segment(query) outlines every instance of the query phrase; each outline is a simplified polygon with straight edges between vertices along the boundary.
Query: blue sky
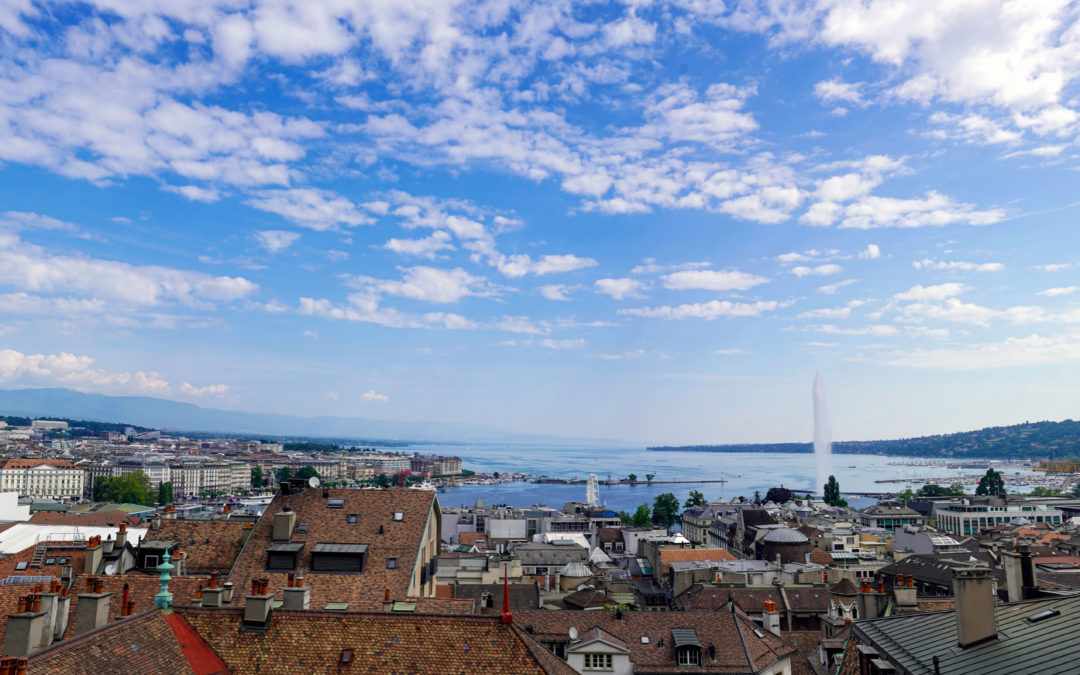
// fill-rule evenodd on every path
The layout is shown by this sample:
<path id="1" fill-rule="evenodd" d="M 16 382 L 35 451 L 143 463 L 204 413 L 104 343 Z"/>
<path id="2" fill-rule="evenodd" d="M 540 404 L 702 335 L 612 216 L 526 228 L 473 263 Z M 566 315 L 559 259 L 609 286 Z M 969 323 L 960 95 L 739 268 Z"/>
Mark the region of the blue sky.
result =
<path id="1" fill-rule="evenodd" d="M 143 394 L 239 410 L 484 423 L 516 431 L 674 443 L 810 440 L 812 376 L 824 374 L 837 439 L 886 438 L 1076 415 L 1080 330 L 1076 190 L 1080 29 L 1077 6 L 1061 2 L 704 2 L 272 2 L 138 2 L 45 3 L 17 0 L 0 11 L 0 387 L 59 386 L 112 394 Z"/>

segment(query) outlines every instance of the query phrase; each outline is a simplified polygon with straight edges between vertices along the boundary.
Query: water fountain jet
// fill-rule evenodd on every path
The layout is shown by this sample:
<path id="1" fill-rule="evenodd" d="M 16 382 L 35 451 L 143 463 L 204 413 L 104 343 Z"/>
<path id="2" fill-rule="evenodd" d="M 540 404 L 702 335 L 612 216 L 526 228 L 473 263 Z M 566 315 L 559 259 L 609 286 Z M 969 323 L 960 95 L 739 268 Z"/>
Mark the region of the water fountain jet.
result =
<path id="1" fill-rule="evenodd" d="M 828 478 L 832 474 L 831 451 L 831 434 L 826 404 L 823 380 L 821 374 L 816 373 L 813 385 L 814 440 L 814 455 L 816 474 L 815 494 L 820 494 Z"/>

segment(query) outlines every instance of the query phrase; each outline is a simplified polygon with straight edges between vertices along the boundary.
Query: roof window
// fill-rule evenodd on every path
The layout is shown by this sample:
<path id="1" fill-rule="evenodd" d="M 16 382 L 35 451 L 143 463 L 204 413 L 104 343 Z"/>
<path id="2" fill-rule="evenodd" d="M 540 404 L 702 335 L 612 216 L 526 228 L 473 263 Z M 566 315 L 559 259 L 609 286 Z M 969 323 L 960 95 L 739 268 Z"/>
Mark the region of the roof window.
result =
<path id="1" fill-rule="evenodd" d="M 352 513 L 347 515 L 347 522 L 351 524 L 354 524 L 358 522 L 358 514 L 356 513 Z"/>
<path id="2" fill-rule="evenodd" d="M 1052 608 L 1026 617 L 1027 622 L 1034 623 L 1060 615 L 1060 610 Z"/>
<path id="3" fill-rule="evenodd" d="M 344 507 L 345 503 L 345 498 L 328 498 L 326 502 L 326 507 L 329 509 L 340 509 Z"/>
<path id="4" fill-rule="evenodd" d="M 393 519 L 395 522 L 399 522 L 403 521 L 404 515 L 403 511 L 398 510 L 393 512 Z"/>
<path id="5" fill-rule="evenodd" d="M 397 569 L 397 557 L 387 557 L 387 569 Z"/>

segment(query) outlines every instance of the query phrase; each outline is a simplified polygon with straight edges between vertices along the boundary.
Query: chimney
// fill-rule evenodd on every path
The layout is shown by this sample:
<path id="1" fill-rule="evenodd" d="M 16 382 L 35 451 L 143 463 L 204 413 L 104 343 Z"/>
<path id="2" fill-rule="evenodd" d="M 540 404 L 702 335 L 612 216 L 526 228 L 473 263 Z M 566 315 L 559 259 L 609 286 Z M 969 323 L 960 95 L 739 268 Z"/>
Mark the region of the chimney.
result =
<path id="1" fill-rule="evenodd" d="M 231 604 L 233 599 L 234 585 L 232 581 L 223 583 L 222 602 L 226 604 Z"/>
<path id="2" fill-rule="evenodd" d="M 1006 578 L 1007 601 L 1011 603 L 1020 601 L 1024 599 L 1024 595 L 1021 557 L 1019 552 L 1005 551 L 1003 554 L 1003 560 Z"/>
<path id="3" fill-rule="evenodd" d="M 150 522 L 150 531 L 159 531 L 160 529 L 161 519 L 160 515 L 155 513 Z"/>
<path id="4" fill-rule="evenodd" d="M 390 587 L 386 587 L 384 592 L 383 611 L 388 612 L 392 611 L 393 606 L 393 602 L 391 599 Z"/>
<path id="5" fill-rule="evenodd" d="M 291 540 L 291 535 L 295 526 L 296 515 L 286 503 L 281 512 L 276 513 L 273 519 L 272 540 L 276 542 L 287 542 Z"/>
<path id="6" fill-rule="evenodd" d="M 69 623 L 71 596 L 68 594 L 67 589 L 62 586 L 56 601 L 55 619 L 53 625 L 53 639 L 54 641 L 63 639 Z"/>
<path id="7" fill-rule="evenodd" d="M 884 608 L 884 601 L 886 598 L 880 588 L 876 591 L 871 581 L 863 581 L 860 585 L 860 592 L 857 598 L 859 605 L 859 619 L 869 619 L 878 618 Z"/>
<path id="8" fill-rule="evenodd" d="M 917 591 L 913 584 L 913 578 L 898 573 L 893 589 L 895 601 L 898 607 L 913 607 L 917 605 Z"/>
<path id="9" fill-rule="evenodd" d="M 115 543 L 112 538 L 112 535 L 109 535 L 103 543 L 103 553 L 107 554 L 111 553 L 114 549 Z"/>
<path id="10" fill-rule="evenodd" d="M 1031 553 L 1030 546 L 1025 544 L 1020 546 L 1020 565 L 1023 599 L 1032 599 L 1038 596 L 1036 576 L 1036 571 L 1033 557 Z"/>
<path id="11" fill-rule="evenodd" d="M 508 564 L 504 562 L 504 588 L 503 605 L 500 617 L 501 624 L 511 624 L 513 620 L 509 605 L 510 604 L 508 586 Z"/>
<path id="12" fill-rule="evenodd" d="M 953 589 L 956 606 L 956 621 L 959 647 L 963 648 L 995 638 L 997 634 L 995 598 L 993 592 L 993 584 L 990 570 L 985 568 L 958 568 L 953 570 Z"/>
<path id="13" fill-rule="evenodd" d="M 81 635 L 85 633 L 105 626 L 108 621 L 111 593 L 103 593 L 103 579 L 96 577 L 87 577 L 87 592 L 79 594 L 76 609 L 77 614 L 76 618 L 75 635 Z"/>
<path id="14" fill-rule="evenodd" d="M 50 584 L 48 591 L 41 593 L 42 601 L 42 611 L 45 615 L 39 644 L 43 647 L 51 645 L 55 636 L 55 626 L 57 618 L 58 601 L 60 596 L 60 584 L 54 579 Z"/>
<path id="15" fill-rule="evenodd" d="M 252 579 L 252 593 L 245 596 L 243 625 L 252 628 L 265 628 L 269 622 L 274 595 L 268 592 L 269 579 L 265 578 Z"/>
<path id="16" fill-rule="evenodd" d="M 89 575 L 96 575 L 103 559 L 103 549 L 100 536 L 96 535 L 88 539 L 88 546 L 86 550 L 84 569 L 84 574 Z"/>
<path id="17" fill-rule="evenodd" d="M 218 574 L 216 571 L 211 573 L 208 585 L 202 589 L 202 607 L 221 607 L 223 598 L 224 590 L 218 583 Z"/>
<path id="18" fill-rule="evenodd" d="M 29 595 L 19 599 L 18 612 L 8 617 L 3 654 L 9 657 L 27 657 L 40 643 L 46 614 L 41 609 L 41 595 Z"/>
<path id="19" fill-rule="evenodd" d="M 282 609 L 301 610 L 309 609 L 310 601 L 310 586 L 304 586 L 290 585 L 284 589 L 284 597 Z"/>
<path id="20" fill-rule="evenodd" d="M 780 636 L 780 615 L 777 611 L 775 602 L 772 600 L 767 600 L 764 602 L 763 623 L 764 628 L 775 635 Z"/>
<path id="21" fill-rule="evenodd" d="M 119 525 L 119 530 L 116 536 L 115 548 L 122 551 L 125 547 L 127 540 L 127 523 L 122 521 Z"/>

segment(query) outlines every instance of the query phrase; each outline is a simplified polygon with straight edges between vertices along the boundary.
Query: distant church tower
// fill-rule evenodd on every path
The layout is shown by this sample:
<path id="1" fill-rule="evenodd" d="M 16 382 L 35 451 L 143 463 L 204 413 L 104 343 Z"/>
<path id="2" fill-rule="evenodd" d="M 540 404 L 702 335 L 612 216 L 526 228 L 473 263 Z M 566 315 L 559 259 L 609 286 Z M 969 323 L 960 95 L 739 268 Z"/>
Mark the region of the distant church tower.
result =
<path id="1" fill-rule="evenodd" d="M 596 474 L 590 473 L 588 477 L 587 486 L 586 502 L 587 506 L 592 507 L 599 506 L 599 500 L 598 479 Z"/>

